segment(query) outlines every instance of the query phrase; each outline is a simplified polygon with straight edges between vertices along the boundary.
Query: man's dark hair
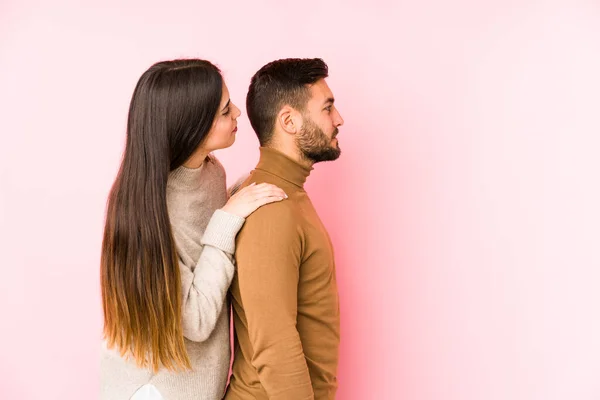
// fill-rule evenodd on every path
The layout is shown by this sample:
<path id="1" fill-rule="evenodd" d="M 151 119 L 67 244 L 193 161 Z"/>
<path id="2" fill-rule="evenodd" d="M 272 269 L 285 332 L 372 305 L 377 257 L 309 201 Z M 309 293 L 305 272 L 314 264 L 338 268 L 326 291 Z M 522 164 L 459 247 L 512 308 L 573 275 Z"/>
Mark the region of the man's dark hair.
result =
<path id="1" fill-rule="evenodd" d="M 252 126 L 262 146 L 268 145 L 272 138 L 276 118 L 278 113 L 284 105 L 288 105 L 299 111 L 303 111 L 310 97 L 309 85 L 328 76 L 328 66 L 321 58 L 305 59 L 294 58 L 277 60 L 269 63 L 262 67 L 252 78 L 246 100 L 247 113 Z"/>

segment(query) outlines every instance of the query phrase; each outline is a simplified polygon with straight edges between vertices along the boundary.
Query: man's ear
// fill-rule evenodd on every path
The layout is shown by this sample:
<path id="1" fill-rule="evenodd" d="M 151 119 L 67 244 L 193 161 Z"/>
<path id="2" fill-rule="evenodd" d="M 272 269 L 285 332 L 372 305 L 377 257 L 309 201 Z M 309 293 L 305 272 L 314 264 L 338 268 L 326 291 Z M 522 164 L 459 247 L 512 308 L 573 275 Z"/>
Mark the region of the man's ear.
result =
<path id="1" fill-rule="evenodd" d="M 283 132 L 292 135 L 294 135 L 299 132 L 302 126 L 302 119 L 299 113 L 295 109 L 288 105 L 285 105 L 278 114 L 277 118 L 277 122 L 280 126 Z"/>

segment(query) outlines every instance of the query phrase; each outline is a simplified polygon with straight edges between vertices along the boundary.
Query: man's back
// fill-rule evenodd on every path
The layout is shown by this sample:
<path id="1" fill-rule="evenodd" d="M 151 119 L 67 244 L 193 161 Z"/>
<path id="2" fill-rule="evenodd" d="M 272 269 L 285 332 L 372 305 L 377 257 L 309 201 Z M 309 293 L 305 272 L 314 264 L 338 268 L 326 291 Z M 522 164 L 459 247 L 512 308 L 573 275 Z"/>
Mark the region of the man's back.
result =
<path id="1" fill-rule="evenodd" d="M 306 399 L 311 398 L 322 399 L 334 399 L 337 386 L 336 376 L 339 344 L 339 307 L 333 251 L 329 237 L 302 185 L 312 169 L 304 167 L 277 151 L 261 147 L 261 161 L 245 184 L 268 182 L 280 187 L 290 196 L 287 200 L 262 207 L 249 217 L 238 237 L 236 256 L 238 270 L 231 287 L 234 315 L 236 344 L 232 379 L 225 399 Z"/>

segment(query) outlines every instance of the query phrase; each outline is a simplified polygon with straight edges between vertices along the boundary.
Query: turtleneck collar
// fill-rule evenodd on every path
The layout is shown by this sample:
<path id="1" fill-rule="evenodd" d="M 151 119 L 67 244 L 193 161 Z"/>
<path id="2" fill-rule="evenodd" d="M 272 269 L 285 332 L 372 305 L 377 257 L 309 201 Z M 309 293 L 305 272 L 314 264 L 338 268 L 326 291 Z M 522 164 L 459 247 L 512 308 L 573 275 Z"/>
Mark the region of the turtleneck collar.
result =
<path id="1" fill-rule="evenodd" d="M 275 175 L 303 189 L 303 187 L 306 180 L 313 168 L 304 166 L 281 152 L 272 148 L 260 147 L 260 159 L 256 169 L 265 171 Z"/>

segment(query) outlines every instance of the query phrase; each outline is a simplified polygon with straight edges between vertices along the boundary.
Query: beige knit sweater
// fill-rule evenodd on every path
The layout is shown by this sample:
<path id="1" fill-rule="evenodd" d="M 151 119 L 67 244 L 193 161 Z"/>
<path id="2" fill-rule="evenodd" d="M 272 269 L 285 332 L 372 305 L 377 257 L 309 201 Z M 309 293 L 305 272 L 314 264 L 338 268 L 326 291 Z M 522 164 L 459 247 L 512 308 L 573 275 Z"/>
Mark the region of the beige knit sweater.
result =
<path id="1" fill-rule="evenodd" d="M 232 255 L 235 249 L 235 238 L 245 219 L 220 210 L 228 199 L 223 166 L 213 157 L 197 169 L 179 168 L 171 173 L 168 181 L 167 196 L 168 210 L 180 262 L 183 302 L 183 329 L 187 350 L 194 370 L 184 373 L 174 373 L 162 370 L 155 374 L 148 370 L 138 368 L 133 361 L 124 360 L 115 349 L 108 349 L 103 344 L 101 360 L 101 400 L 127 400 L 143 385 L 149 383 L 154 385 L 166 400 L 213 400 L 222 398 L 226 385 L 230 359 L 230 343 L 228 311 L 226 304 L 227 291 L 234 274 Z"/>

